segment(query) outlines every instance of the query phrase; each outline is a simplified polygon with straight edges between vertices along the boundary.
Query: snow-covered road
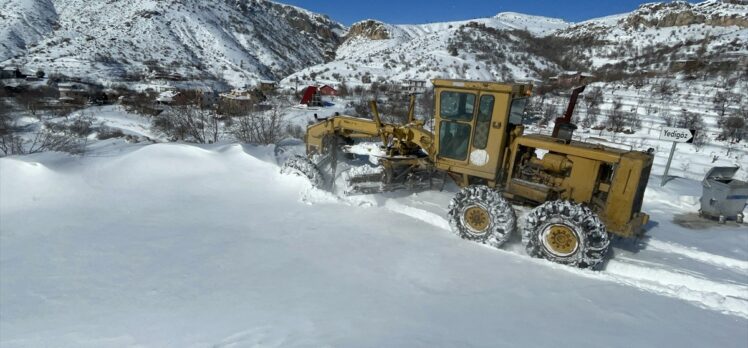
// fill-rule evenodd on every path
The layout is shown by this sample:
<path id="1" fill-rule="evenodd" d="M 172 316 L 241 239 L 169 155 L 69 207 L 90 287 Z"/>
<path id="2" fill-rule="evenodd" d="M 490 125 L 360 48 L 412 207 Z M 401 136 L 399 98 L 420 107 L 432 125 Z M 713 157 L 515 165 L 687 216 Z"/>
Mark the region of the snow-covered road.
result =
<path id="1" fill-rule="evenodd" d="M 461 240 L 446 229 L 444 213 L 452 192 L 403 193 L 342 198 L 310 188 L 303 179 L 279 175 L 271 149 L 234 145 L 194 146 L 177 144 L 137 145 L 109 144 L 82 158 L 53 154 L 0 159 L 0 346 L 7 347 L 152 347 L 242 347 L 523 346 L 699 346 L 744 347 L 748 339 L 748 228 L 742 226 L 689 230 L 670 222 L 674 214 L 689 210 L 699 189 L 696 182 L 676 179 L 665 190 L 651 185 L 644 208 L 654 216 L 648 240 L 614 242 L 614 258 L 599 272 L 574 269 L 527 257 L 517 242 L 500 251 Z"/>

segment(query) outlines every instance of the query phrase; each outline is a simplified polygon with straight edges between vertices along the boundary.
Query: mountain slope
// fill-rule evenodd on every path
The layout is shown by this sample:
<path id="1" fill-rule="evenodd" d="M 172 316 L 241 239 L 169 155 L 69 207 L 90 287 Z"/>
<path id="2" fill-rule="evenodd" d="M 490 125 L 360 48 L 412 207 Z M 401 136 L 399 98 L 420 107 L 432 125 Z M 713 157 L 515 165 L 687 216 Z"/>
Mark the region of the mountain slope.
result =
<path id="1" fill-rule="evenodd" d="M 52 32 L 56 26 L 58 17 L 54 6 L 50 0 L 2 0 L 0 3 L 0 61 L 16 56 L 25 52 L 26 48 L 30 45 L 34 44 Z"/>
<path id="2" fill-rule="evenodd" d="M 371 81 L 393 81 L 439 77 L 499 80 L 544 80 L 564 70 L 589 71 L 609 81 L 622 78 L 622 74 L 642 73 L 660 75 L 668 73 L 672 62 L 696 58 L 717 63 L 699 68 L 715 73 L 731 73 L 745 68 L 748 55 L 748 4 L 732 0 L 710 0 L 697 4 L 682 2 L 644 4 L 633 12 L 576 23 L 550 18 L 503 12 L 491 18 L 416 25 L 392 25 L 373 20 L 358 22 L 349 29 L 325 17 L 302 9 L 265 0 L 221 0 L 207 4 L 197 0 L 86 1 L 82 0 L 0 0 L 0 64 L 25 66 L 30 72 L 38 69 L 84 79 L 118 82 L 137 82 L 164 76 L 177 80 L 226 83 L 239 87 L 260 79 L 283 79 L 286 85 L 317 82 L 362 84 Z"/>
<path id="3" fill-rule="evenodd" d="M 634 12 L 595 19 L 575 24 L 547 18 L 503 12 L 495 17 L 458 22 L 394 26 L 371 21 L 357 23 L 351 28 L 378 26 L 391 32 L 388 37 L 360 35 L 371 31 L 359 29 L 338 48 L 338 60 L 305 69 L 291 76 L 287 81 L 298 79 L 309 81 L 320 78 L 325 81 L 334 82 L 344 79 L 355 84 L 365 79 L 399 80 L 411 78 L 425 79 L 437 77 L 502 80 L 531 80 L 557 73 L 562 70 L 582 70 L 602 75 L 607 79 L 620 79 L 621 74 L 643 72 L 658 74 L 668 73 L 672 61 L 700 59 L 704 62 L 700 68 L 713 72 L 731 73 L 745 68 L 748 55 L 748 5 L 743 2 L 710 0 L 697 4 L 682 2 L 644 4 Z"/>
<path id="4" fill-rule="evenodd" d="M 23 62 L 32 67 L 74 76 L 95 79 L 141 80 L 149 74 L 166 75 L 186 80 L 223 80 L 235 85 L 241 85 L 259 79 L 277 79 L 303 67 L 321 63 L 337 45 L 343 27 L 325 17 L 294 7 L 263 0 L 244 1 L 234 0 L 217 1 L 210 4 L 195 0 L 152 0 L 110 1 L 54 0 L 54 7 L 59 14 L 59 28 L 26 52 Z"/>
<path id="5" fill-rule="evenodd" d="M 371 20 L 359 22 L 351 27 L 344 43 L 338 48 L 335 61 L 304 69 L 287 78 L 286 81 L 319 79 L 332 82 L 345 80 L 355 84 L 378 79 L 396 80 L 413 79 L 425 79 L 437 77 L 487 79 L 517 78 L 522 79 L 537 79 L 541 70 L 559 68 L 543 57 L 530 55 L 522 38 L 508 34 L 506 30 L 525 29 L 538 36 L 544 36 L 569 24 L 561 20 L 511 13 L 502 13 L 492 18 L 418 25 L 391 25 Z"/>
<path id="6" fill-rule="evenodd" d="M 590 70 L 600 68 L 606 65 L 615 66 L 615 70 L 628 71 L 646 70 L 651 71 L 662 71 L 667 70 L 671 61 L 687 59 L 700 59 L 704 61 L 713 61 L 726 59 L 739 62 L 748 58 L 748 48 L 745 43 L 748 37 L 748 4 L 735 1 L 723 1 L 711 0 L 696 4 L 684 2 L 656 3 L 642 5 L 631 13 L 590 20 L 570 26 L 554 33 L 555 37 L 568 40 L 573 44 L 573 53 L 581 60 L 585 61 Z"/>

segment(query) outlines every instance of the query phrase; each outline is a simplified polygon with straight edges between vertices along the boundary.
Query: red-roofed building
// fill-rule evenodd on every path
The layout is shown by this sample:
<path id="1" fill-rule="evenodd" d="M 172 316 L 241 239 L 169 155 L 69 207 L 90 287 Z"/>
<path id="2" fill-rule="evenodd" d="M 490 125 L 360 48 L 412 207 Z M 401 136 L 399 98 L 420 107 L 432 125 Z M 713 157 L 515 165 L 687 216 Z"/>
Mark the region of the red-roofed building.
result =
<path id="1" fill-rule="evenodd" d="M 338 91 L 332 87 L 328 85 L 324 85 L 321 87 L 319 87 L 319 92 L 321 95 L 330 96 L 336 96 L 338 95 Z"/>

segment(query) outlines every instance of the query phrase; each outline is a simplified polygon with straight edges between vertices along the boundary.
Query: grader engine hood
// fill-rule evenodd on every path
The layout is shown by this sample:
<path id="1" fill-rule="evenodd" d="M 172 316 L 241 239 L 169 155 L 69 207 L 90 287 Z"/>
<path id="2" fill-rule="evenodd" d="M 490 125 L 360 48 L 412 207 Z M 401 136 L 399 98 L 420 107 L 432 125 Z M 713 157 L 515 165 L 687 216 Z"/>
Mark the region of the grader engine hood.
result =
<path id="1" fill-rule="evenodd" d="M 506 183 L 506 194 L 512 198 L 525 199 L 540 203 L 551 200 L 561 199 L 589 205 L 596 211 L 605 222 L 609 231 L 617 235 L 629 237 L 641 234 L 644 226 L 648 221 L 648 216 L 640 211 L 653 160 L 652 154 L 636 151 L 628 151 L 575 141 L 568 143 L 552 137 L 540 135 L 526 135 L 518 138 L 512 145 L 512 154 L 510 176 Z M 542 157 L 537 154 L 537 150 L 542 150 Z"/>

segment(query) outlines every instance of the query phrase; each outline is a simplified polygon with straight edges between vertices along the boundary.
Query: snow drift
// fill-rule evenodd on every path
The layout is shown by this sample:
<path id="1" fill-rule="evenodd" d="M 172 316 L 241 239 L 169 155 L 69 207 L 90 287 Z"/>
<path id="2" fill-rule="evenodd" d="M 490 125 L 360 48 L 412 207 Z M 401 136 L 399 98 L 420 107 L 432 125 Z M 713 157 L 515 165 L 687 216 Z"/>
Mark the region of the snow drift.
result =
<path id="1" fill-rule="evenodd" d="M 180 144 L 132 145 L 109 143 L 81 158 L 52 153 L 0 160 L 0 345 L 7 347 L 118 347 L 122 346 L 225 347 L 250 346 L 564 346 L 743 346 L 747 339 L 746 229 L 725 228 L 693 232 L 667 222 L 679 210 L 656 198 L 673 192 L 652 189 L 647 205 L 655 223 L 649 241 L 616 245 L 615 257 L 602 272 L 581 271 L 525 256 L 517 243 L 502 251 L 463 241 L 446 229 L 443 217 L 451 192 L 408 193 L 342 198 L 313 189 L 301 178 L 280 175 L 270 148 L 234 145 L 194 146 Z M 690 181 L 672 186 L 688 195 Z"/>

